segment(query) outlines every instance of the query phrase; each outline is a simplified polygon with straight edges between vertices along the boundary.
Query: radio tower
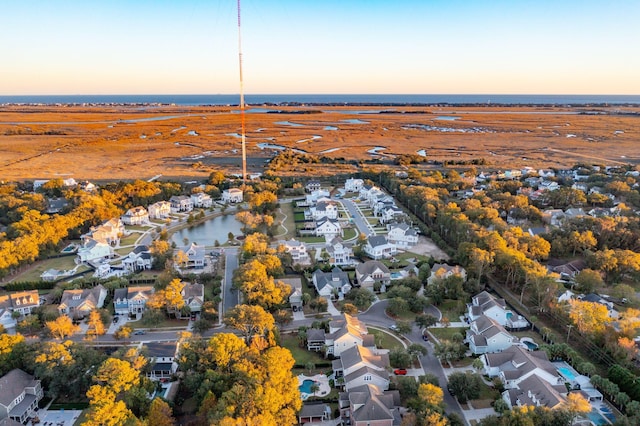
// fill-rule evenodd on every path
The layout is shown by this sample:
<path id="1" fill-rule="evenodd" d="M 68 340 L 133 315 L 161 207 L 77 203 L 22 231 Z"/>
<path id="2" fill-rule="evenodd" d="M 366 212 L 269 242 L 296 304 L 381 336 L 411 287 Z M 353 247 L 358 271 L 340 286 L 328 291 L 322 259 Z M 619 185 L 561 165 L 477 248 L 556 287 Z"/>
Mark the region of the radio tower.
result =
<path id="1" fill-rule="evenodd" d="M 244 95 L 243 78 L 242 55 L 241 21 L 241 7 L 240 0 L 237 0 L 237 6 L 238 38 L 239 66 L 240 96 L 240 105 L 241 127 L 242 158 L 242 174 L 243 184 L 246 184 L 246 178 L 247 174 L 246 167 L 246 147 L 245 124 L 245 108 Z"/>

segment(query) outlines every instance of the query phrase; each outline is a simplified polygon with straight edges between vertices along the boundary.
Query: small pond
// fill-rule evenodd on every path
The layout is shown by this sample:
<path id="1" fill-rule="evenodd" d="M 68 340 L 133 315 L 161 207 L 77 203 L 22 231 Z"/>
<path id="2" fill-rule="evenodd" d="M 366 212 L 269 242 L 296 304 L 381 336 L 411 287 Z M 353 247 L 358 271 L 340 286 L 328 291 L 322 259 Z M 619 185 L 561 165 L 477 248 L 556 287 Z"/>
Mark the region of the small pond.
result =
<path id="1" fill-rule="evenodd" d="M 236 236 L 242 235 L 242 224 L 236 220 L 233 215 L 225 215 L 210 219 L 200 224 L 189 227 L 176 232 L 171 237 L 171 241 L 176 243 L 178 247 L 185 246 L 184 239 L 188 239 L 188 245 L 194 242 L 199 245 L 214 246 L 216 239 L 221 245 L 228 241 L 228 235 L 230 231 Z"/>

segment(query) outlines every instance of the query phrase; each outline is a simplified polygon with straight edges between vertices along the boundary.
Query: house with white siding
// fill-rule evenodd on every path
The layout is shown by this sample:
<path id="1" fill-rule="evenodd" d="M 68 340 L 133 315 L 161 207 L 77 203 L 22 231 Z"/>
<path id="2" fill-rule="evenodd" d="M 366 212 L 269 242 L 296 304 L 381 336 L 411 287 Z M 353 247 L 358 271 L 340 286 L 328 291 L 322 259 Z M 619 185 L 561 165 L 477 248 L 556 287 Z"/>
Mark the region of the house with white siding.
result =
<path id="1" fill-rule="evenodd" d="M 346 192 L 360 192 L 364 183 L 365 182 L 361 179 L 353 178 L 348 178 L 345 182 L 344 188 Z"/>
<path id="2" fill-rule="evenodd" d="M 126 225 L 130 225 L 131 226 L 148 224 L 149 220 L 149 215 L 146 209 L 142 206 L 138 206 L 128 210 L 121 218 L 122 222 Z"/>
<path id="3" fill-rule="evenodd" d="M 405 223 L 396 223 L 388 226 L 389 231 L 387 237 L 388 241 L 393 244 L 401 248 L 406 248 L 414 246 L 418 243 L 418 234 L 416 229 Z"/>
<path id="4" fill-rule="evenodd" d="M 13 369 L 0 378 L 0 424 L 10 424 L 11 421 L 21 424 L 26 424 L 29 419 L 37 416 L 38 404 L 44 395 L 40 380 L 20 369 Z"/>
<path id="5" fill-rule="evenodd" d="M 172 196 L 169 201 L 171 206 L 171 213 L 187 213 L 193 211 L 193 204 L 191 199 L 189 196 L 182 195 L 178 196 Z"/>
<path id="6" fill-rule="evenodd" d="M 231 189 L 224 190 L 222 193 L 222 202 L 227 203 L 239 203 L 243 201 L 243 192 L 241 189 L 237 188 L 229 188 Z"/>
<path id="7" fill-rule="evenodd" d="M 363 248 L 364 252 L 370 257 L 374 259 L 389 258 L 397 253 L 397 249 L 395 245 L 389 242 L 385 236 L 381 235 L 369 235 Z"/>
<path id="8" fill-rule="evenodd" d="M 499 324 L 494 320 L 482 315 L 474 321 L 466 332 L 466 340 L 472 353 L 478 355 L 486 353 L 500 352 L 515 344 L 519 344 L 519 339 L 509 333 Z"/>
<path id="9" fill-rule="evenodd" d="M 340 358 L 333 361 L 332 364 L 335 380 L 343 383 L 344 389 L 349 390 L 361 385 L 371 384 L 375 385 L 384 390 L 388 390 L 390 381 L 389 375 L 390 365 L 388 353 L 380 353 L 373 348 L 368 348 L 361 346 L 353 346 L 341 352 Z"/>
<path id="10" fill-rule="evenodd" d="M 499 324 L 508 329 L 519 329 L 528 327 L 530 323 L 523 317 L 516 314 L 508 308 L 504 299 L 496 297 L 485 291 L 471 298 L 472 302 L 467 305 L 467 316 L 470 321 L 474 321 L 481 316 L 484 315 L 494 320 Z"/>
<path id="11" fill-rule="evenodd" d="M 343 235 L 343 231 L 341 226 L 338 220 L 324 217 L 316 222 L 316 227 L 314 232 L 316 236 L 321 236 L 325 238 L 325 240 L 330 240 L 336 237 Z"/>
<path id="12" fill-rule="evenodd" d="M 171 203 L 167 201 L 159 201 L 148 206 L 148 213 L 150 219 L 162 219 L 166 218 L 170 215 L 171 211 Z"/>

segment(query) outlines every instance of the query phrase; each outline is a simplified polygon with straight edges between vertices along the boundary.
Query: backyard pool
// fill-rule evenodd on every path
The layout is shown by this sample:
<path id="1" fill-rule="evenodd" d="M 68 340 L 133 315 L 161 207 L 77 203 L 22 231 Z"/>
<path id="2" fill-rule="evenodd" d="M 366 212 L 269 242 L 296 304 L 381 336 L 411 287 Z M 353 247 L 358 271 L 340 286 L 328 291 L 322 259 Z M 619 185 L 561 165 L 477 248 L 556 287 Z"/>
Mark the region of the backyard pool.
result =
<path id="1" fill-rule="evenodd" d="M 575 381 L 576 376 L 575 375 L 575 374 L 570 368 L 566 367 L 560 367 L 559 369 L 558 367 L 558 372 L 565 378 L 570 381 Z"/>
<path id="2" fill-rule="evenodd" d="M 522 343 L 525 344 L 530 351 L 534 351 L 538 349 L 538 345 L 534 342 L 527 340 L 523 340 Z"/>
<path id="3" fill-rule="evenodd" d="M 611 423 L 601 414 L 597 408 L 593 408 L 587 415 L 588 418 L 596 425 L 607 425 Z"/>
<path id="4" fill-rule="evenodd" d="M 302 393 L 311 394 L 313 393 L 311 388 L 316 382 L 313 380 L 308 380 L 308 379 L 303 381 L 301 385 L 299 387 L 300 392 Z"/>

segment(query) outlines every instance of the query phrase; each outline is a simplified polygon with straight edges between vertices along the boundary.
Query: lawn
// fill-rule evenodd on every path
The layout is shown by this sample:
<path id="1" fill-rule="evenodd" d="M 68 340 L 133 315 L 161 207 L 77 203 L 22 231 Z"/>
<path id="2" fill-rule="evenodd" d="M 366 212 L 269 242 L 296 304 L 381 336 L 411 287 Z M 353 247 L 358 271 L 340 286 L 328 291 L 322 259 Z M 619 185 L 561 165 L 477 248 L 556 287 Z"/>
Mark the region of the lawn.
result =
<path id="1" fill-rule="evenodd" d="M 368 333 L 375 335 L 375 343 L 378 348 L 385 349 L 404 348 L 399 338 L 392 334 L 381 329 L 370 327 L 368 327 Z"/>
<path id="2" fill-rule="evenodd" d="M 310 236 L 306 237 L 299 237 L 298 240 L 307 243 L 323 243 L 326 241 L 324 237 L 318 236 Z"/>
<path id="3" fill-rule="evenodd" d="M 290 350 L 295 360 L 297 365 L 305 365 L 308 363 L 318 364 L 323 363 L 330 362 L 322 357 L 320 354 L 305 349 L 300 347 L 298 338 L 296 334 L 283 334 L 281 337 L 281 345 Z"/>
<path id="4" fill-rule="evenodd" d="M 448 327 L 446 328 L 429 328 L 429 332 L 434 335 L 437 339 L 441 340 L 445 339 L 446 340 L 451 340 L 453 335 L 457 333 L 460 334 L 464 337 L 466 333 L 466 328 Z"/>
<path id="5" fill-rule="evenodd" d="M 476 409 L 486 408 L 490 408 L 492 403 L 500 396 L 499 392 L 482 381 L 480 395 L 478 399 L 472 400 L 470 401 L 472 406 Z"/>
<path id="6" fill-rule="evenodd" d="M 130 235 L 120 240 L 120 245 L 123 246 L 132 245 L 140 238 L 141 234 L 142 233 L 140 233 L 135 232 Z"/>
<path id="7" fill-rule="evenodd" d="M 445 299 L 441 304 L 437 306 L 442 313 L 443 317 L 449 318 L 449 321 L 459 321 L 459 316 L 464 314 L 466 306 L 464 302 L 457 300 Z"/>
<path id="8" fill-rule="evenodd" d="M 291 203 L 284 203 L 280 205 L 280 210 L 283 214 L 287 216 L 282 225 L 288 230 L 287 235 L 280 237 L 288 239 L 295 237 L 295 233 L 296 225 L 294 219 L 293 207 Z"/>
<path id="9" fill-rule="evenodd" d="M 13 280 L 17 282 L 26 281 L 39 281 L 42 273 L 49 269 L 55 269 L 60 271 L 73 269 L 76 266 L 75 261 L 76 256 L 64 256 L 66 257 L 54 258 L 36 262 L 32 267 L 22 274 L 18 276 Z M 76 272 L 81 272 L 89 270 L 86 266 L 80 266 Z"/>
<path id="10" fill-rule="evenodd" d="M 356 237 L 357 233 L 355 229 L 353 228 L 345 228 L 344 231 L 344 235 L 343 240 L 349 240 Z"/>
<path id="11" fill-rule="evenodd" d="M 305 217 L 304 212 L 297 212 L 293 214 L 294 221 L 304 221 L 305 219 Z"/>

